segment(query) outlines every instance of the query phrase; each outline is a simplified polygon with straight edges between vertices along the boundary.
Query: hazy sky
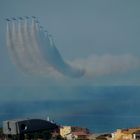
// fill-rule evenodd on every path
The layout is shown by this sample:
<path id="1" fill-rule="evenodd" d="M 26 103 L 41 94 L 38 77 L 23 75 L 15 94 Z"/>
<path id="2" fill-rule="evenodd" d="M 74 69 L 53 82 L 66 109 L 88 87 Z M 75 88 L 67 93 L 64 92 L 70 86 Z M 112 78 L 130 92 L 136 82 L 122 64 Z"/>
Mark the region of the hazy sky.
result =
<path id="1" fill-rule="evenodd" d="M 58 87 L 64 91 L 76 86 L 92 86 L 99 85 L 97 86 L 112 85 L 140 85 L 140 37 L 140 1 L 138 0 L 99 0 L 48 0 L 21 0 L 23 1 L 15 0 L 10 1 L 8 0 L 0 0 L 0 83 L 1 87 L 26 87 L 28 86 L 34 88 L 35 86 L 39 87 L 43 87 L 44 91 L 52 93 L 57 91 L 48 90 L 52 87 Z M 46 75 L 42 76 L 35 76 L 25 75 L 13 65 L 9 57 L 5 43 L 5 31 L 6 25 L 4 18 L 10 17 L 29 16 L 33 16 L 33 15 L 39 18 L 40 23 L 52 34 L 56 45 L 64 59 L 75 65 L 82 67 L 87 71 L 84 77 L 77 79 L 66 77 L 62 77 L 56 74 L 53 76 Z M 9 92 L 7 92 L 7 96 Z"/>

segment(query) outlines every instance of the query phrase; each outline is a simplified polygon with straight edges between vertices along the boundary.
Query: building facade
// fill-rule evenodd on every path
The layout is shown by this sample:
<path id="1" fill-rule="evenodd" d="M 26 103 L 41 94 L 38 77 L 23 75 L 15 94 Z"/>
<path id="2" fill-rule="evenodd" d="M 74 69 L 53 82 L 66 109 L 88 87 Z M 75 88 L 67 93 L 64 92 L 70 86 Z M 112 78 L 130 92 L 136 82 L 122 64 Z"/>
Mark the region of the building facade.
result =
<path id="1" fill-rule="evenodd" d="M 68 140 L 74 140 L 78 138 L 86 139 L 87 138 L 89 134 L 89 130 L 86 128 L 77 127 L 71 126 L 64 126 L 60 128 L 60 134 L 62 137 L 67 139 Z"/>
<path id="2" fill-rule="evenodd" d="M 116 132 L 112 133 L 112 140 L 140 140 L 140 128 L 131 128 L 129 129 L 118 129 Z"/>

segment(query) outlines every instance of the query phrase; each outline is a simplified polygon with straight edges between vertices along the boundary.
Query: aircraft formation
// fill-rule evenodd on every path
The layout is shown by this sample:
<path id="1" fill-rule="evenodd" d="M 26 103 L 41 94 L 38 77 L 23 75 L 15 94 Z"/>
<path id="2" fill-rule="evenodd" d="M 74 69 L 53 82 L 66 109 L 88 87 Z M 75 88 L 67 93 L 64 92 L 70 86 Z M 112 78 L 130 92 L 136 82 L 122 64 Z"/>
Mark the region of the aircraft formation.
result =
<path id="1" fill-rule="evenodd" d="M 41 26 L 38 20 L 35 16 L 29 17 L 30 16 L 26 16 L 24 17 L 17 17 L 7 18 L 5 19 L 7 23 L 6 37 L 7 47 L 9 51 L 9 53 L 12 59 L 14 64 L 20 68 L 24 73 L 33 74 L 39 74 L 48 75 L 50 71 L 51 72 L 54 71 L 66 76 L 75 77 L 80 77 L 84 75 L 84 70 L 71 65 L 63 59 L 59 51 L 56 47 L 52 36 L 43 26 Z"/>

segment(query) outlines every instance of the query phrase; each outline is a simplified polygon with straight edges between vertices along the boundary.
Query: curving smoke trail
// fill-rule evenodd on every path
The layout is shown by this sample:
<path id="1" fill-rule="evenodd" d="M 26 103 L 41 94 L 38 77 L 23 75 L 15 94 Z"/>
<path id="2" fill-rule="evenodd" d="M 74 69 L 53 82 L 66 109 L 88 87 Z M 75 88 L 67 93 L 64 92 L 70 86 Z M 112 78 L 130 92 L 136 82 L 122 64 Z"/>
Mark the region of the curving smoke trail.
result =
<path id="1" fill-rule="evenodd" d="M 60 71 L 59 72 L 72 77 L 80 77 L 84 74 L 84 70 L 82 70 L 75 68 L 71 66 L 63 60 L 63 59 L 55 45 L 53 39 L 51 35 L 49 35 L 46 31 L 46 34 L 44 36 L 44 48 L 46 48 L 46 51 L 42 51 L 47 53 L 43 55 L 46 56 L 46 61 L 47 59 L 49 63 L 56 69 L 58 70 L 56 71 Z M 46 44 L 49 47 L 45 47 Z"/>
<path id="2" fill-rule="evenodd" d="M 40 28 L 38 23 L 34 17 L 30 22 L 30 19 L 24 19 L 20 18 L 20 20 L 18 20 L 12 19 L 12 21 L 8 19 L 7 28 L 7 35 L 6 39 L 8 48 L 12 58 L 15 64 L 23 71 L 27 73 L 27 72 L 33 74 L 33 73 L 40 74 L 45 74 L 47 75 L 50 71 L 54 70 L 64 75 L 72 77 L 80 77 L 84 75 L 84 70 L 83 70 L 73 67 L 64 61 L 58 50 L 55 45 L 53 40 L 51 36 L 41 28 Z"/>

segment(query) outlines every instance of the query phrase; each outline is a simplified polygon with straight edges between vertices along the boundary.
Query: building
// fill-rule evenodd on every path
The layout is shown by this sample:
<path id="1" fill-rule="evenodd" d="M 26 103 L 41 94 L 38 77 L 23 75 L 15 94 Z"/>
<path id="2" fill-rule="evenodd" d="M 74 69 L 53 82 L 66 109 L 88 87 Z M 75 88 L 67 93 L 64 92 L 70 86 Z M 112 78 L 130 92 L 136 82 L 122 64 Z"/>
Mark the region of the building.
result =
<path id="1" fill-rule="evenodd" d="M 67 140 L 71 140 L 82 139 L 83 140 L 88 139 L 89 134 L 88 134 L 85 132 L 72 132 L 70 133 L 65 135 L 65 137 Z"/>
<path id="2" fill-rule="evenodd" d="M 60 128 L 60 134 L 62 137 L 67 139 L 68 140 L 74 140 L 78 138 L 81 139 L 87 139 L 87 138 L 89 134 L 89 130 L 86 128 L 77 127 L 71 126 L 64 126 Z"/>
<path id="3" fill-rule="evenodd" d="M 140 140 L 140 130 L 138 130 L 134 132 L 133 135 L 133 139 Z"/>
<path id="4" fill-rule="evenodd" d="M 112 133 L 112 140 L 140 140 L 140 128 L 130 128 L 128 129 L 118 129 L 116 132 Z"/>
<path id="5" fill-rule="evenodd" d="M 96 133 L 94 134 L 90 134 L 88 138 L 90 140 L 112 140 L 112 137 L 110 133 Z"/>
<path id="6" fill-rule="evenodd" d="M 60 134 L 64 139 L 68 133 L 69 134 L 70 134 L 72 130 L 71 131 L 71 126 L 64 126 L 60 128 Z"/>
<path id="7" fill-rule="evenodd" d="M 51 131 L 49 132 L 57 131 L 59 128 L 59 126 L 54 123 L 53 123 L 50 121 L 39 119 L 21 119 L 17 120 L 11 120 L 3 121 L 3 132 L 6 137 L 11 137 L 9 138 L 17 136 L 19 137 L 17 138 L 21 140 L 24 139 L 24 135 L 30 133 L 46 130 Z"/>

